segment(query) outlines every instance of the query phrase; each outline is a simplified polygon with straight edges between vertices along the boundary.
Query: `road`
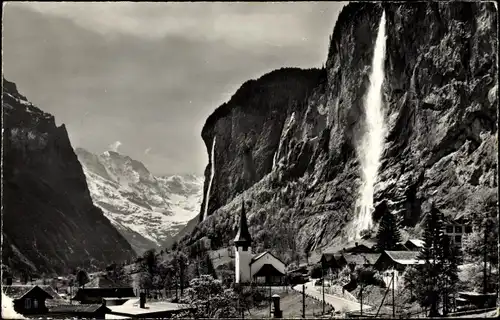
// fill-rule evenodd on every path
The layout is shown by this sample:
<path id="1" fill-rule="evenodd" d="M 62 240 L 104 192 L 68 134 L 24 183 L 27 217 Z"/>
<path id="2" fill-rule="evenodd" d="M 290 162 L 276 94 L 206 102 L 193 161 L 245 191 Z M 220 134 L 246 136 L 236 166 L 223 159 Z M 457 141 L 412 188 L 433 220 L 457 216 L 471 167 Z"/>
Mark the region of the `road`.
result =
<path id="1" fill-rule="evenodd" d="M 360 311 L 360 304 L 356 302 L 350 301 L 340 297 L 325 293 L 325 303 L 326 303 L 334 307 L 336 311 L 342 311 L 346 312 L 351 311 Z M 314 286 L 312 281 L 305 284 L 305 291 L 306 295 L 318 300 L 322 301 L 323 299 L 322 292 L 317 290 Z M 298 285 L 292 288 L 298 292 L 302 292 L 302 285 Z M 367 310 L 373 307 L 363 304 L 363 311 Z"/>

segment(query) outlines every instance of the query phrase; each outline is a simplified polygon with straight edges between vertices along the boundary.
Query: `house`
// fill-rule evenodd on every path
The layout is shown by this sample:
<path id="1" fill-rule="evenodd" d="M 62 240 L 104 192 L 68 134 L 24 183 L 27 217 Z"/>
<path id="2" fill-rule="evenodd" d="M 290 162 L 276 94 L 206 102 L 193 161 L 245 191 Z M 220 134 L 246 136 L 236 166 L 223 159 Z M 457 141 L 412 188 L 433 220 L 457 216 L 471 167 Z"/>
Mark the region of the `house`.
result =
<path id="1" fill-rule="evenodd" d="M 14 310 L 18 313 L 25 315 L 38 315 L 45 314 L 49 311 L 45 303 L 46 299 L 53 299 L 53 297 L 47 292 L 38 286 L 36 285 L 11 285 L 9 286 L 1 286 L 4 293 L 13 300 Z"/>
<path id="2" fill-rule="evenodd" d="M 424 246 L 424 241 L 419 239 L 408 239 L 404 244 L 404 246 L 408 249 L 406 250 L 415 251 L 420 251 Z"/>
<path id="3" fill-rule="evenodd" d="M 244 205 L 243 201 L 241 211 L 239 228 L 236 236 L 234 240 L 235 250 L 235 283 L 240 284 L 244 284 L 252 282 L 271 284 L 283 284 L 285 281 L 286 267 L 285 263 L 268 251 L 256 255 L 252 254 L 251 243 L 252 242 L 248 227 Z"/>
<path id="4" fill-rule="evenodd" d="M 394 287 L 396 288 L 403 279 L 403 274 L 407 267 L 415 265 L 425 264 L 425 260 L 419 260 L 418 257 L 421 252 L 415 251 L 383 251 L 382 253 L 376 262 L 374 268 L 382 272 L 382 277 L 387 286 L 391 283 L 393 275 L 394 277 Z"/>
<path id="5" fill-rule="evenodd" d="M 462 239 L 464 234 L 472 233 L 472 226 L 466 222 L 463 218 L 453 220 L 447 218 L 444 222 L 444 233 L 449 239 L 451 244 L 461 247 L 462 243 Z"/>
<path id="6" fill-rule="evenodd" d="M 342 252 L 345 253 L 374 253 L 375 251 L 375 250 L 363 244 L 359 244 L 356 241 L 354 247 L 347 248 L 343 248 Z"/>
<path id="7" fill-rule="evenodd" d="M 99 319 L 104 319 L 106 314 L 110 313 L 112 311 L 102 304 L 91 304 L 69 305 L 61 305 L 50 308 L 49 313 L 51 317 L 56 318 L 62 318 L 67 319 L 69 316 L 84 319 L 92 319 L 90 318 Z"/>
<path id="8" fill-rule="evenodd" d="M 472 306 L 479 309 L 484 308 L 491 308 L 495 307 L 497 296 L 495 293 L 489 293 L 483 294 L 475 292 L 458 292 L 457 304 L 463 307 L 468 306 Z"/>
<path id="9" fill-rule="evenodd" d="M 352 268 L 356 267 L 369 267 L 375 265 L 376 262 L 379 258 L 381 254 L 379 253 L 344 253 L 341 258 L 339 262 L 342 265 L 348 265 Z"/>
<path id="10" fill-rule="evenodd" d="M 341 264 L 342 254 L 338 253 L 337 254 L 331 253 L 323 253 L 320 259 L 320 263 L 323 268 L 326 269 L 339 269 L 342 267 Z"/>
<path id="11" fill-rule="evenodd" d="M 111 315 L 134 319 L 141 318 L 141 319 L 146 318 L 150 319 L 155 318 L 170 318 L 176 314 L 186 312 L 192 312 L 193 308 L 188 305 L 166 302 L 158 302 L 146 303 L 146 296 L 142 293 L 139 299 L 132 299 L 121 305 L 109 306 L 109 314 Z M 106 318 L 112 318 L 107 316 L 106 316 Z"/>
<path id="12" fill-rule="evenodd" d="M 75 295 L 71 300 L 75 300 L 80 302 L 82 304 L 103 304 L 103 298 L 128 298 L 135 297 L 136 295 L 132 287 L 116 283 L 104 275 L 97 275 L 88 283 L 86 285 L 79 288 L 78 289 Z"/>

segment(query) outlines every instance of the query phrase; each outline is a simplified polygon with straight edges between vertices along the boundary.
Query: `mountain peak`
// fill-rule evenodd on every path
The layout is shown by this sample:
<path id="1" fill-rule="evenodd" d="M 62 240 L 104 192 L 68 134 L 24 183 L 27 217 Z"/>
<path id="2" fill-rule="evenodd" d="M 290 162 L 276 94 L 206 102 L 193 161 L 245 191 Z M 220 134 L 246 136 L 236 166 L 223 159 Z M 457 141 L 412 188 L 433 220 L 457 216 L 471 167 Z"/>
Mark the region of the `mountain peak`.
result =
<path id="1" fill-rule="evenodd" d="M 191 219 L 198 213 L 201 203 L 203 178 L 194 176 L 189 177 L 180 175 L 160 176 L 153 176 L 143 163 L 115 151 L 106 151 L 100 155 L 93 154 L 79 147 L 76 152 L 83 167 L 94 203 L 101 208 L 106 216 L 132 245 L 135 250 L 139 254 L 150 248 L 163 248 L 169 244 L 173 236 Z"/>

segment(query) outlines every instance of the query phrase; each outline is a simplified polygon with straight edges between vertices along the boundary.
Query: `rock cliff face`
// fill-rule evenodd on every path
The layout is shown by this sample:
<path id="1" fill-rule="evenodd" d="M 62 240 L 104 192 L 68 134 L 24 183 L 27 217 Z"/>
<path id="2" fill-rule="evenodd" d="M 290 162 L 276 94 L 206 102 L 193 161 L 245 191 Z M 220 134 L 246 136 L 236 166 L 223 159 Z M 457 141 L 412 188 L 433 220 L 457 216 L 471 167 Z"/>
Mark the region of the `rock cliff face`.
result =
<path id="1" fill-rule="evenodd" d="M 229 101 L 218 108 L 207 120 L 202 132 L 202 137 L 207 147 L 210 159 L 215 159 L 215 172 L 211 172 L 211 162 L 207 166 L 205 172 L 204 196 L 201 209 L 200 220 L 202 220 L 207 200 L 206 195 L 211 176 L 214 175 L 208 203 L 208 215 L 262 178 L 272 170 L 274 157 L 280 142 L 280 137 L 287 115 L 303 110 L 308 96 L 325 75 L 322 71 L 317 69 L 307 70 L 292 68 L 286 68 L 271 72 L 256 80 L 246 81 Z M 216 139 L 213 158 L 211 153 L 214 139 Z"/>
<path id="2" fill-rule="evenodd" d="M 103 213 L 128 241 L 139 255 L 149 249 L 156 248 L 159 252 L 172 242 L 172 238 L 186 225 L 188 221 L 198 214 L 200 206 L 203 179 L 197 176 L 189 175 L 154 176 L 142 163 L 127 156 L 113 151 L 107 151 L 99 155 L 93 154 L 82 148 L 76 148 L 75 152 L 83 168 L 92 199 L 95 205 L 102 209 Z"/>
<path id="3" fill-rule="evenodd" d="M 64 125 L 57 127 L 53 116 L 42 111 L 29 103 L 25 97 L 18 93 L 16 85 L 3 79 L 3 117 L 3 227 L 2 234 L 4 238 L 2 254 L 3 263 L 11 267 L 14 271 L 47 272 L 68 272 L 70 268 L 100 266 L 115 261 L 121 261 L 135 258 L 130 245 L 103 214 L 101 210 L 93 205 L 87 186 L 82 168 L 72 148 Z"/>
<path id="4" fill-rule="evenodd" d="M 209 197 L 208 218 L 180 241 L 188 245 L 208 234 L 217 246 L 228 245 L 234 236 L 242 193 L 244 189 L 250 228 L 257 246 L 268 247 L 280 237 L 284 240 L 291 233 L 298 242 L 292 245 L 308 250 L 334 246 L 346 241 L 345 237 L 350 230 L 360 183 L 360 167 L 355 150 L 365 129 L 364 100 L 367 91 L 376 36 L 383 9 L 386 15 L 386 39 L 385 74 L 383 86 L 384 112 L 387 131 L 374 197 L 375 212 L 373 217 L 376 223 L 381 208 L 385 207 L 397 214 L 408 233 L 419 233 L 419 224 L 432 202 L 449 217 L 468 216 L 481 201 L 486 205 L 497 202 L 497 109 L 498 105 L 497 50 L 497 11 L 493 3 L 454 2 L 448 3 L 391 3 L 383 4 L 353 3 L 346 6 L 339 16 L 332 36 L 325 69 L 293 90 L 270 78 L 272 74 L 288 79 L 298 75 L 304 77 L 312 71 L 294 70 L 294 76 L 283 71 L 276 71 L 251 83 L 255 87 L 267 79 L 266 86 L 283 92 L 282 101 L 300 101 L 284 106 L 269 103 L 268 97 L 259 90 L 250 91 L 245 101 L 256 101 L 251 109 L 242 102 L 232 103 L 245 84 L 231 101 L 217 109 L 207 120 L 202 135 L 209 151 L 216 135 L 215 176 Z M 254 131 L 250 144 L 242 137 Z M 246 186 L 240 177 L 243 172 L 247 172 Z M 246 171 L 240 163 L 244 160 L 250 163 Z M 206 171 L 206 182 L 210 175 L 210 163 Z M 294 99 L 300 90 L 306 95 Z M 277 162 L 272 166 L 275 153 Z"/>

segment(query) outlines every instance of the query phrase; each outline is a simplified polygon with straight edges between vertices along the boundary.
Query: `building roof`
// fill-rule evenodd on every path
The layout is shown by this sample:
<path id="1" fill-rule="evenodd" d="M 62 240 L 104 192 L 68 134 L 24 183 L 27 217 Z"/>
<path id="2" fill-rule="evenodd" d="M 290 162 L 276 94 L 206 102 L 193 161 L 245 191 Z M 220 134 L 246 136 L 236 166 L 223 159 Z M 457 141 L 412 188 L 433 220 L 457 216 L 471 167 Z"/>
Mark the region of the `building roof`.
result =
<path id="1" fill-rule="evenodd" d="M 399 264 L 408 265 L 422 264 L 426 263 L 422 260 L 419 260 L 418 257 L 420 253 L 415 251 L 384 251 L 390 259 Z"/>
<path id="2" fill-rule="evenodd" d="M 360 265 L 366 264 L 373 265 L 377 261 L 381 254 L 377 253 L 349 253 L 343 255 L 344 258 L 348 264 L 355 263 L 353 264 Z"/>
<path id="3" fill-rule="evenodd" d="M 373 249 L 363 244 L 361 244 L 355 243 L 355 246 L 347 248 L 344 250 L 342 251 L 349 253 L 373 253 L 374 251 Z"/>
<path id="4" fill-rule="evenodd" d="M 267 254 L 269 254 L 277 260 L 284 264 L 284 262 L 280 259 L 274 255 L 269 251 L 265 251 L 259 254 L 254 255 L 251 260 L 250 265 L 252 264 L 263 257 Z"/>
<path id="5" fill-rule="evenodd" d="M 63 305 L 55 306 L 49 309 L 49 312 L 54 313 L 64 313 L 68 312 L 69 313 L 73 312 L 82 313 L 93 313 L 97 311 L 102 308 L 104 308 L 106 313 L 112 311 L 107 307 L 101 304 L 81 304 L 79 305 Z"/>
<path id="6" fill-rule="evenodd" d="M 424 241 L 419 239 L 410 239 L 405 243 L 410 243 L 416 246 L 416 247 L 423 248 L 424 244 Z"/>
<path id="7" fill-rule="evenodd" d="M 53 299 L 53 297 L 46 291 L 39 286 L 37 285 L 4 285 L 6 286 L 2 286 L 2 290 L 6 295 L 14 300 L 20 299 L 33 290 L 39 291 L 37 290 L 39 290 L 45 294 L 47 300 L 48 299 Z"/>
<path id="8" fill-rule="evenodd" d="M 234 240 L 235 244 L 238 246 L 250 246 L 252 240 L 249 232 L 248 227 L 245 209 L 244 204 L 244 200 L 242 200 L 242 205 L 240 217 L 240 222 L 237 234 Z"/>
<path id="9" fill-rule="evenodd" d="M 174 313 L 193 309 L 189 305 L 181 304 L 166 302 L 161 302 L 147 303 L 146 301 L 145 308 L 140 308 L 138 303 L 134 304 L 127 304 L 116 306 L 109 306 L 109 308 L 113 314 L 126 315 L 144 315 L 156 313 L 167 313 L 169 312 Z"/>
<path id="10" fill-rule="evenodd" d="M 254 275 L 254 277 L 274 276 L 283 276 L 284 274 L 275 268 L 273 265 L 269 264 L 264 264 Z"/>

